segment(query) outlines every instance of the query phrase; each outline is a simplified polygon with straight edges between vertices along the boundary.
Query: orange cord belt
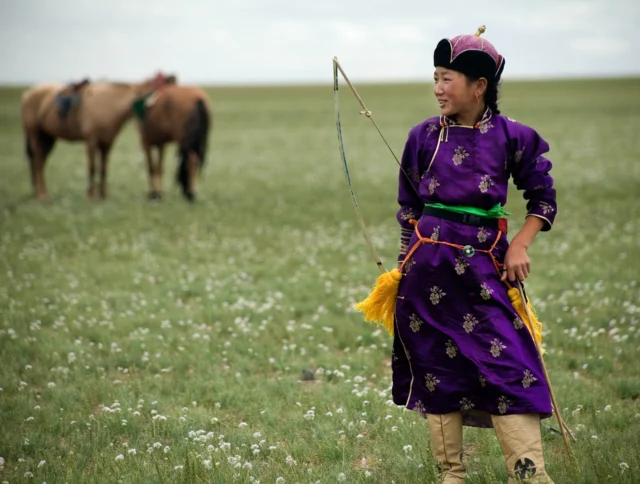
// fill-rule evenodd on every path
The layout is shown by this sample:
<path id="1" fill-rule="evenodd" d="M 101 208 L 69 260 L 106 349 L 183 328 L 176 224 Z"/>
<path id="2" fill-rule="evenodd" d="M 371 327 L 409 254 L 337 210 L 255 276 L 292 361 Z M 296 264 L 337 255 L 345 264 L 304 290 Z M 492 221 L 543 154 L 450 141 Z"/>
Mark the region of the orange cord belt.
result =
<path id="1" fill-rule="evenodd" d="M 418 228 L 418 221 L 412 218 L 409 222 L 414 226 L 416 234 L 419 240 L 414 244 L 408 252 L 399 269 L 402 270 L 409 259 L 414 253 L 423 243 L 434 244 L 440 244 L 463 250 L 466 246 L 443 241 L 435 240 L 421 235 Z M 497 272 L 499 273 L 503 265 L 499 263 L 493 254 L 493 251 L 497 245 L 501 237 L 503 232 L 499 230 L 495 240 L 489 249 L 477 249 L 473 248 L 474 252 L 483 253 L 489 255 Z M 512 287 L 508 284 L 507 282 L 507 287 Z"/>

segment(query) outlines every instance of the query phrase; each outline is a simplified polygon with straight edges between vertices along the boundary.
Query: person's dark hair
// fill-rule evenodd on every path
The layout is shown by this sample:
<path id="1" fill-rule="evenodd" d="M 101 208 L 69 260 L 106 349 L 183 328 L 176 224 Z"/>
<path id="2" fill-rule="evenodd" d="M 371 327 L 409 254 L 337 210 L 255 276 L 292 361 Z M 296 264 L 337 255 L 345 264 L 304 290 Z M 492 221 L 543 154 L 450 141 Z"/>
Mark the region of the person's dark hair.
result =
<path id="1" fill-rule="evenodd" d="M 498 106 L 499 83 L 494 80 L 487 80 L 487 86 L 484 94 L 484 98 L 486 106 L 489 107 L 494 114 L 500 114 Z M 470 83 L 480 79 L 467 76 Z"/>
<path id="2" fill-rule="evenodd" d="M 488 83 L 485 93 L 485 103 L 491 110 L 495 114 L 500 114 L 498 106 L 499 82 L 492 81 Z"/>

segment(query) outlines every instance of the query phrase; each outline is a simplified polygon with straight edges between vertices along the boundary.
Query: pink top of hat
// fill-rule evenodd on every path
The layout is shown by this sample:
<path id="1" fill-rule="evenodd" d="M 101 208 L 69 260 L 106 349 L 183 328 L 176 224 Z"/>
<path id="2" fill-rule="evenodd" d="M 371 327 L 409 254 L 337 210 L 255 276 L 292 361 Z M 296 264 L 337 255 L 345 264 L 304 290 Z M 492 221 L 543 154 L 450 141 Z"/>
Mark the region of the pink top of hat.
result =
<path id="1" fill-rule="evenodd" d="M 481 26 L 476 34 L 472 35 L 468 34 L 463 35 L 459 35 L 449 40 L 452 47 L 452 61 L 463 52 L 471 50 L 484 52 L 491 56 L 497 66 L 500 65 L 502 58 L 498 53 L 495 47 L 488 41 L 482 38 L 481 35 L 486 30 L 484 26 Z"/>

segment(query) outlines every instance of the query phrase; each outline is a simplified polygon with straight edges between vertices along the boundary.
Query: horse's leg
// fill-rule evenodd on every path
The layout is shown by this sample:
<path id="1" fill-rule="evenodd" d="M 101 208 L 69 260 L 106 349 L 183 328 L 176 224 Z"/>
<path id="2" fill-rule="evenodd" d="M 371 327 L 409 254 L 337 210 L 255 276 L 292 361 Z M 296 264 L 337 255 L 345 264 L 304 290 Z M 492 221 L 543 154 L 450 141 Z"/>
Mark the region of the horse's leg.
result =
<path id="1" fill-rule="evenodd" d="M 188 199 L 192 201 L 195 197 L 195 194 L 197 190 L 197 184 L 199 171 L 200 161 L 199 156 L 195 152 L 191 151 L 188 155 L 188 168 L 189 190 Z"/>
<path id="2" fill-rule="evenodd" d="M 153 200 L 161 198 L 160 192 L 156 191 L 155 182 L 155 164 L 154 164 L 152 147 L 145 141 L 143 141 L 143 149 L 145 154 L 145 158 L 147 163 L 149 182 L 149 199 Z"/>
<path id="3" fill-rule="evenodd" d="M 95 177 L 95 154 L 97 147 L 95 143 L 88 141 L 86 145 L 87 162 L 88 176 L 88 182 L 87 195 L 89 199 L 93 199 L 95 195 L 95 185 L 94 181 Z"/>
<path id="4" fill-rule="evenodd" d="M 26 154 L 29 164 L 30 174 L 33 191 L 34 189 L 34 195 L 36 192 L 36 181 L 35 158 L 35 148 L 36 142 L 33 138 L 32 134 L 28 132 L 25 132 L 25 148 Z"/>
<path id="5" fill-rule="evenodd" d="M 155 189 L 160 196 L 162 196 L 163 190 L 163 174 L 164 152 L 165 144 L 159 144 L 158 147 L 158 155 L 156 163 L 155 171 L 154 182 Z"/>
<path id="6" fill-rule="evenodd" d="M 111 147 L 111 144 L 102 144 L 99 146 L 100 154 L 100 176 L 99 195 L 101 199 L 106 199 L 107 195 L 107 175 L 108 159 Z"/>
<path id="7" fill-rule="evenodd" d="M 47 157 L 53 148 L 55 142 L 55 138 L 41 131 L 31 132 L 29 137 L 30 143 L 29 147 L 31 151 L 29 154 L 31 170 L 32 182 L 37 199 L 41 201 L 47 201 L 48 195 L 44 178 L 44 168 Z"/>
<path id="8" fill-rule="evenodd" d="M 143 142 L 143 149 L 145 156 L 145 158 L 147 165 L 149 181 L 149 199 L 155 199 L 152 180 L 153 178 L 153 169 L 154 171 L 153 162 L 151 147 L 145 142 Z"/>
<path id="9" fill-rule="evenodd" d="M 31 167 L 32 181 L 36 198 L 40 201 L 45 201 L 48 199 L 48 195 L 44 178 L 44 170 L 45 158 L 42 148 L 38 146 L 34 150 L 32 158 L 30 161 Z"/>

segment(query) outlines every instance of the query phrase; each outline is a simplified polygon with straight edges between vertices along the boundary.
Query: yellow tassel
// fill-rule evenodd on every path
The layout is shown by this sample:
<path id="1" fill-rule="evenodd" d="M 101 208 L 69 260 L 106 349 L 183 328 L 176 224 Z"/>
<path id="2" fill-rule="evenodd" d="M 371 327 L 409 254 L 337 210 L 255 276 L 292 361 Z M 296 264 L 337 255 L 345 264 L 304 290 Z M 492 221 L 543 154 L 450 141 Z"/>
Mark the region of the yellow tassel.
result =
<path id="1" fill-rule="evenodd" d="M 530 333 L 535 338 L 539 345 L 542 343 L 542 324 L 538 319 L 532 306 L 529 300 L 527 300 L 527 306 L 531 319 L 527 316 L 527 312 L 524 308 L 522 298 L 518 289 L 513 287 L 508 290 L 508 295 L 521 320 L 523 321 Z M 541 347 L 541 353 L 544 354 L 545 350 Z"/>
<path id="2" fill-rule="evenodd" d="M 386 328 L 390 335 L 394 335 L 394 320 L 397 294 L 400 281 L 402 277 L 402 273 L 396 268 L 382 274 L 378 277 L 372 291 L 366 299 L 358 303 L 353 308 L 364 313 L 365 321 L 370 322 L 374 322 Z"/>

